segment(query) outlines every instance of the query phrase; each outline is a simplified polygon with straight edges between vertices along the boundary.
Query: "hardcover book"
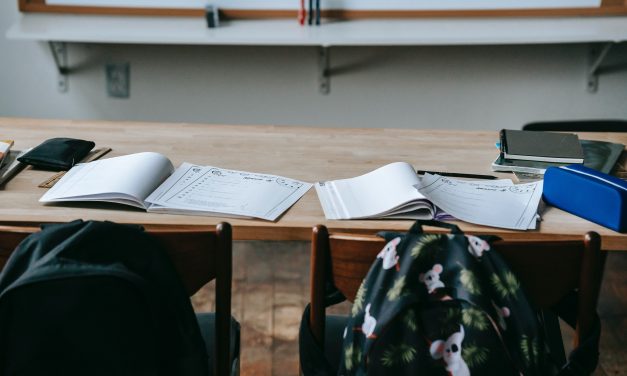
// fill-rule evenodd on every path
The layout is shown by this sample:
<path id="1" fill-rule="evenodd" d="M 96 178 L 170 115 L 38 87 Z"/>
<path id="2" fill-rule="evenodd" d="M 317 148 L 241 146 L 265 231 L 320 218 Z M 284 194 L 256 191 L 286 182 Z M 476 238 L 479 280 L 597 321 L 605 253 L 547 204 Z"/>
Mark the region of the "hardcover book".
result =
<path id="1" fill-rule="evenodd" d="M 577 135 L 570 133 L 564 133 L 533 131 L 526 131 L 505 129 L 500 132 L 501 151 L 504 159 L 509 159 L 546 162 L 563 163 L 584 163 L 584 154 Z"/>
<path id="2" fill-rule="evenodd" d="M 592 140 L 580 140 L 584 155 L 584 161 L 583 165 L 601 172 L 609 174 L 620 157 L 625 147 L 623 144 Z M 569 165 L 571 163 L 561 163 L 521 160 L 509 159 L 503 158 L 502 152 L 491 166 L 493 171 L 508 171 L 542 175 L 548 167 L 557 167 Z"/>

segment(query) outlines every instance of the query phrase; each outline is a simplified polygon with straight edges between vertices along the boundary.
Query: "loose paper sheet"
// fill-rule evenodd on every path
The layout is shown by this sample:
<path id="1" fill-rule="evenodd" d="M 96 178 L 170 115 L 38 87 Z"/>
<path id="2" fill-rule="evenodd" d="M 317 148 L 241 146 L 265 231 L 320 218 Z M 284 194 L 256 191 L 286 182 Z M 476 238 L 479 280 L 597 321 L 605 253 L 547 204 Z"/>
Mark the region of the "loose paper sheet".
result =
<path id="1" fill-rule="evenodd" d="M 476 181 L 467 181 L 440 176 L 426 174 L 415 188 L 437 206 L 454 217 L 464 221 L 489 226 L 523 230 L 535 228 L 536 224 L 538 204 L 542 195 L 542 181 L 524 184 L 512 185 L 495 184 L 490 182 Z"/>
<path id="2" fill-rule="evenodd" d="M 254 217 L 274 221 L 310 189 L 312 184 L 277 176 L 225 169 L 209 166 L 199 166 L 184 162 L 163 184 L 145 200 L 153 205 L 148 210 L 156 212 L 161 211 L 171 213 L 178 211 L 183 211 L 187 214 L 209 214 Z"/>

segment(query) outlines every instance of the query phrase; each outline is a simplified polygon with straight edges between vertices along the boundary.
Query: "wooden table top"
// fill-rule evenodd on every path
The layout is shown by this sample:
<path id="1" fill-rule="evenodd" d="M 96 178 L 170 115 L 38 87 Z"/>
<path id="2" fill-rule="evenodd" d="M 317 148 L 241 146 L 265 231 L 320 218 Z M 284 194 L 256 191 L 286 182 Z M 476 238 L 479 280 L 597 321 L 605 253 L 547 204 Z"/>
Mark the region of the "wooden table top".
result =
<path id="1" fill-rule="evenodd" d="M 490 164 L 498 155 L 495 145 L 499 132 L 486 131 L 318 128 L 302 127 L 211 125 L 206 124 L 114 122 L 0 118 L 0 139 L 15 139 L 15 150 L 22 150 L 54 137 L 71 137 L 95 141 L 97 146 L 107 146 L 114 150 L 104 158 L 146 151 L 163 153 L 177 166 L 184 161 L 204 165 L 278 175 L 310 182 L 358 176 L 391 162 L 406 161 L 418 169 L 427 170 L 491 174 Z M 407 230 L 413 222 L 406 220 L 327 220 L 313 188 L 276 222 L 256 220 L 147 213 L 141 210 L 121 205 L 80 203 L 44 205 L 37 201 L 46 190 L 36 186 L 54 173 L 27 168 L 10 181 L 0 193 L 0 224 L 33 224 L 68 221 L 80 218 L 142 224 L 150 227 L 214 225 L 225 220 L 232 224 L 234 240 L 310 240 L 313 225 L 324 224 L 332 231 L 371 233 L 380 230 Z M 595 231 L 602 235 L 602 250 L 627 250 L 627 234 L 621 234 L 550 206 L 542 213 L 543 219 L 536 231 L 518 231 L 481 226 L 463 222 L 456 222 L 466 233 L 493 234 L 509 239 L 547 239 L 578 238 L 587 231 Z M 627 144 L 627 133 L 585 133 L 579 137 Z M 505 178 L 513 175 L 499 174 Z"/>

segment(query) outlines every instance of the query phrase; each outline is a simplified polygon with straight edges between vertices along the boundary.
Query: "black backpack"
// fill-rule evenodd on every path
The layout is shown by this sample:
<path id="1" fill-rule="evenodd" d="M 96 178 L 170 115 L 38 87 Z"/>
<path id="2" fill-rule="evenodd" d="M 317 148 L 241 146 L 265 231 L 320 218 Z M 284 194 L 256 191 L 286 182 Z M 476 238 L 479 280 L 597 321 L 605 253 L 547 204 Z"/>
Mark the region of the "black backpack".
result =
<path id="1" fill-rule="evenodd" d="M 114 224 L 110 222 L 75 221 L 70 223 L 44 226 L 41 231 L 30 236 L 21 243 L 12 254 L 0 276 L 0 375 L 209 375 L 207 352 L 189 298 L 169 258 L 158 242 L 138 226 Z"/>

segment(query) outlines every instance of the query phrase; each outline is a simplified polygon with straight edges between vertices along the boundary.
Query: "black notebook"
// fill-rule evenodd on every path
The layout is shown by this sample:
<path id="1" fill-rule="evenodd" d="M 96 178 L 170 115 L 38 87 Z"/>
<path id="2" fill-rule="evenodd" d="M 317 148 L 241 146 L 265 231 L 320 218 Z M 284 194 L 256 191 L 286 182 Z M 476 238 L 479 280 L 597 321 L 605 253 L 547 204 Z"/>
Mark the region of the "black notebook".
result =
<path id="1" fill-rule="evenodd" d="M 529 131 L 513 130 L 503 129 L 500 134 L 501 150 L 503 158 L 510 159 L 547 162 L 564 163 L 583 163 L 584 159 L 584 154 L 577 135 L 570 133 L 562 133 L 535 131 Z"/>

